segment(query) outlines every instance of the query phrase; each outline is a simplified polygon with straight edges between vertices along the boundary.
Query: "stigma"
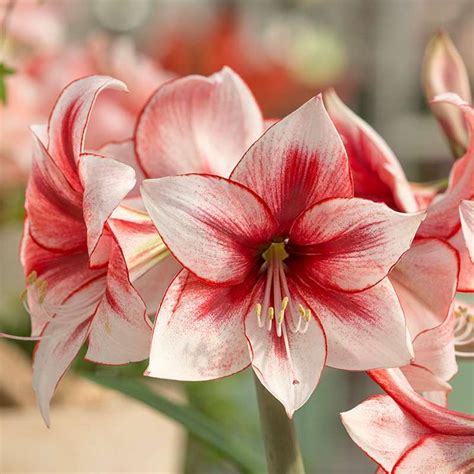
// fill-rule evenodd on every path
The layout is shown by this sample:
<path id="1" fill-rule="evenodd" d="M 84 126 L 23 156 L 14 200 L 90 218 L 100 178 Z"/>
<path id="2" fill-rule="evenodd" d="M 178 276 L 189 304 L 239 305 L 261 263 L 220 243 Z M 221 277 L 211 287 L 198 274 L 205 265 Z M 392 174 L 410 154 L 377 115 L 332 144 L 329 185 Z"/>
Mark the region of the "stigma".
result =
<path id="1" fill-rule="evenodd" d="M 286 266 L 284 262 L 289 256 L 285 248 L 285 242 L 277 242 L 271 244 L 262 255 L 265 261 L 263 268 L 266 273 L 266 280 L 263 301 L 255 305 L 255 314 L 260 328 L 264 328 L 269 331 L 275 330 L 278 337 L 285 337 L 288 330 L 294 333 L 306 333 L 311 319 L 311 311 L 300 303 L 296 304 L 290 293 L 285 273 Z"/>
<path id="2" fill-rule="evenodd" d="M 461 303 L 456 303 L 454 314 L 456 319 L 454 329 L 454 334 L 455 352 L 456 356 L 470 358 L 474 357 L 474 315 L 468 308 Z"/>

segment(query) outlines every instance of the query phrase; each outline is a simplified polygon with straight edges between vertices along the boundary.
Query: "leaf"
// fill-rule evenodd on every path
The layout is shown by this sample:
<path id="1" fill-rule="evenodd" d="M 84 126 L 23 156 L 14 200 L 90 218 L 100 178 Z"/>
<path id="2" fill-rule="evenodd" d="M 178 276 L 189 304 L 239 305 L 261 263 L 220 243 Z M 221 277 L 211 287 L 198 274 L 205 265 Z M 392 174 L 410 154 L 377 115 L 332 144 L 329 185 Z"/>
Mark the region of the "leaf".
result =
<path id="1" fill-rule="evenodd" d="M 83 373 L 84 377 L 104 387 L 115 390 L 131 398 L 139 401 L 160 412 L 184 426 L 193 436 L 210 446 L 234 464 L 244 473 L 250 473 L 265 472 L 265 466 L 262 459 L 252 447 L 243 445 L 242 440 L 236 439 L 220 426 L 199 412 L 187 406 L 177 404 L 150 389 L 147 385 L 139 380 L 132 378 Z"/>
<path id="2" fill-rule="evenodd" d="M 15 70 L 9 67 L 3 63 L 0 63 L 0 102 L 5 105 L 7 101 L 6 81 L 5 80 L 6 76 L 11 75 L 15 73 Z"/>

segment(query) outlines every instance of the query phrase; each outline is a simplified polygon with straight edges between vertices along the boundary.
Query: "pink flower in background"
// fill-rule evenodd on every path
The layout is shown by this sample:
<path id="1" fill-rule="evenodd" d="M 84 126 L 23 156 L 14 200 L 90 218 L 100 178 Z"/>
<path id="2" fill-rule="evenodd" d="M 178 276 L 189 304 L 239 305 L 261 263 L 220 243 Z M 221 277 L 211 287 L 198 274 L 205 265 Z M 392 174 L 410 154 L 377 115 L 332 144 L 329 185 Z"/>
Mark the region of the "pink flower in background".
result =
<path id="1" fill-rule="evenodd" d="M 263 132 L 263 120 L 259 107 L 250 91 L 237 74 L 227 67 L 208 77 L 193 75 L 169 82 L 161 87 L 151 96 L 139 117 L 136 126 L 134 139 L 106 146 L 100 152 L 134 167 L 137 175 L 137 185 L 109 222 L 114 231 L 123 250 L 134 285 L 147 303 L 148 312 L 154 314 L 168 285 L 182 267 L 170 254 L 156 230 L 149 216 L 144 211 L 139 192 L 139 186 L 144 178 L 156 178 L 190 172 L 212 173 L 226 178 L 247 149 Z"/>
<path id="2" fill-rule="evenodd" d="M 174 76 L 135 51 L 132 41 L 125 38 L 111 40 L 99 35 L 88 39 L 83 46 L 67 44 L 62 48 L 38 52 L 24 57 L 15 54 L 12 64 L 17 73 L 7 78 L 8 102 L 0 108 L 0 120 L 2 124 L 2 131 L 7 139 L 0 141 L 0 160 L 12 170 L 10 178 L 15 177 L 15 182 L 5 178 L 5 185 L 10 185 L 25 180 L 31 165 L 31 137 L 29 126 L 33 123 L 41 123 L 46 121 L 58 95 L 65 85 L 78 78 L 94 74 L 111 75 L 127 83 L 130 94 L 118 94 L 114 91 L 105 91 L 98 101 L 92 115 L 93 127 L 90 127 L 85 148 L 96 150 L 106 142 L 132 136 L 135 122 L 139 112 L 148 98 L 155 89 Z"/>
<path id="3" fill-rule="evenodd" d="M 321 97 L 316 97 L 269 129 L 247 152 L 232 173 L 230 180 L 210 175 L 187 175 L 146 181 L 141 188 L 144 202 L 163 240 L 177 260 L 185 267 L 167 290 L 156 319 L 148 375 L 179 380 L 206 380 L 233 374 L 251 364 L 262 383 L 284 405 L 289 416 L 306 401 L 316 386 L 324 364 L 353 371 L 407 364 L 413 356 L 406 338 L 405 320 L 394 291 L 386 277 L 391 268 L 409 247 L 424 214 L 402 214 L 391 210 L 385 205 L 354 198 L 347 156 L 341 141 L 323 106 Z"/>
<path id="4" fill-rule="evenodd" d="M 106 225 L 107 218 L 135 184 L 134 170 L 118 162 L 96 155 L 83 153 L 83 149 L 89 117 L 98 94 L 106 88 L 125 89 L 124 83 L 105 76 L 93 76 L 73 82 L 63 91 L 53 110 L 47 127 L 35 127 L 36 140 L 33 167 L 26 194 L 26 220 L 21 255 L 27 281 L 27 299 L 32 321 L 32 336 L 40 336 L 35 349 L 33 367 L 33 384 L 43 418 L 49 425 L 49 403 L 58 382 L 86 340 L 89 344 L 85 358 L 98 363 L 121 364 L 144 359 L 148 356 L 151 327 L 146 317 L 144 304 L 130 283 L 122 253 Z"/>
<path id="5" fill-rule="evenodd" d="M 375 395 L 353 409 L 341 414 L 343 424 L 354 442 L 387 473 L 409 473 L 428 472 L 469 474 L 474 468 L 474 417 L 463 413 L 452 411 L 430 402 L 415 393 L 401 372 L 395 369 L 371 371 L 369 375 L 383 388 L 388 395 Z"/>

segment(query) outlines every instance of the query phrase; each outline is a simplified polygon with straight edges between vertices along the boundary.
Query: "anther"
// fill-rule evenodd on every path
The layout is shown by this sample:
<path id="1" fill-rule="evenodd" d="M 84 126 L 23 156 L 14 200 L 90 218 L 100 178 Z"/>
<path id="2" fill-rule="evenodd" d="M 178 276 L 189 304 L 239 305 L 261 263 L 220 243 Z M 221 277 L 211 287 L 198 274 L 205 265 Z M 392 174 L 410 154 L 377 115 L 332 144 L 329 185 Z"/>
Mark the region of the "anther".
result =
<path id="1" fill-rule="evenodd" d="M 274 318 L 274 309 L 273 307 L 269 307 L 268 310 L 268 330 L 270 331 L 272 327 L 272 321 Z"/>
<path id="2" fill-rule="evenodd" d="M 255 308 L 255 312 L 258 320 L 258 323 L 259 327 L 263 327 L 264 324 L 261 318 L 262 310 L 262 305 L 259 303 L 258 302 Z"/>

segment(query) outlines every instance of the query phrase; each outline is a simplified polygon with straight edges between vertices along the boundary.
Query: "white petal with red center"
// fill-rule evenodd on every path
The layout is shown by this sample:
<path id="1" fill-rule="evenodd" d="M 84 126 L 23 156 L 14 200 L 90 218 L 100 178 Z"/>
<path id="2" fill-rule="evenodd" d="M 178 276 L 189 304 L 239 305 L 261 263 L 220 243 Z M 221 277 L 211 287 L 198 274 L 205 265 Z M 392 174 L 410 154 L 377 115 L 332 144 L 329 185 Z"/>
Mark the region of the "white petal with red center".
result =
<path id="1" fill-rule="evenodd" d="M 199 277 L 211 282 L 233 284 L 241 282 L 253 267 L 259 254 L 269 244 L 276 228 L 276 224 L 270 211 L 263 201 L 250 190 L 241 185 L 219 177 L 203 175 L 186 175 L 145 181 L 142 187 L 142 196 L 147 209 L 164 242 L 179 262 Z"/>
<path id="2" fill-rule="evenodd" d="M 32 330 L 32 335 L 38 335 L 49 321 L 54 317 L 57 312 L 61 313 L 63 303 L 71 294 L 87 286 L 93 280 L 101 280 L 105 289 L 105 269 L 90 269 L 87 254 L 83 252 L 67 254 L 47 250 L 38 245 L 29 234 L 27 220 L 25 227 L 21 250 L 21 258 L 26 278 L 26 301 L 31 318 Z M 87 300 L 83 304 L 87 306 Z"/>
<path id="3" fill-rule="evenodd" d="M 254 313 L 248 315 L 245 322 L 245 332 L 248 340 L 252 361 L 252 366 L 261 383 L 283 404 L 289 417 L 306 402 L 318 384 L 326 359 L 326 340 L 321 324 L 314 315 L 310 314 L 304 322 L 300 321 L 306 328 L 302 331 L 295 331 L 298 321 L 289 307 L 282 316 L 280 307 L 275 302 L 274 313 L 265 312 L 260 316 Z M 290 285 L 289 290 L 290 300 L 289 305 L 294 305 L 294 314 L 297 307 L 308 307 L 298 294 L 296 289 Z M 259 324 L 262 317 L 266 320 L 264 325 Z"/>
<path id="4" fill-rule="evenodd" d="M 419 440 L 422 436 L 432 431 L 402 410 L 393 399 L 385 395 L 378 395 L 368 399 L 351 410 L 341 414 L 342 421 L 350 437 L 369 457 L 382 466 L 385 470 L 390 472 L 398 460 L 408 448 Z"/>
<path id="5" fill-rule="evenodd" d="M 150 354 L 150 360 L 146 375 L 166 379 L 196 381 L 214 379 L 230 375 L 243 369 L 251 364 L 244 332 L 244 318 L 252 304 L 252 285 L 243 284 L 229 287 L 211 286 L 199 280 L 186 270 L 182 270 L 170 286 L 165 295 L 156 319 Z"/>
<path id="6" fill-rule="evenodd" d="M 144 303 L 130 283 L 122 254 L 115 243 L 112 249 L 108 268 L 106 289 L 92 322 L 90 330 L 88 351 L 85 357 L 89 360 L 104 364 L 123 364 L 142 360 L 148 357 L 151 339 L 151 324 L 147 318 Z"/>
<path id="7" fill-rule="evenodd" d="M 474 265 L 474 201 L 468 201 L 466 200 L 461 202 L 460 207 L 460 214 L 462 229 L 467 249 L 468 249 L 471 261 Z"/>
<path id="8" fill-rule="evenodd" d="M 64 174 L 67 180 L 74 189 L 81 191 L 81 186 L 77 170 L 77 165 L 80 155 L 83 151 L 84 140 L 89 119 L 94 103 L 99 93 L 105 89 L 127 90 L 125 84 L 115 79 L 105 76 L 90 76 L 85 78 L 74 81 L 65 88 L 59 97 L 51 114 L 48 129 L 49 140 L 48 150 L 57 165 Z"/>
<path id="9" fill-rule="evenodd" d="M 259 109 L 250 91 L 237 74 L 227 67 L 209 77 L 193 75 L 169 82 L 160 87 L 148 102 L 139 118 L 135 136 L 136 149 L 139 162 L 147 177 L 152 178 L 195 172 L 205 172 L 227 177 L 237 162 L 248 148 L 263 133 L 263 120 Z"/>
<path id="10" fill-rule="evenodd" d="M 406 250 L 408 250 L 424 214 L 406 214 L 395 212 L 383 204 L 357 198 L 341 199 L 328 199 L 314 206 L 303 213 L 295 222 L 290 231 L 289 244 L 296 254 L 301 257 L 300 272 L 305 273 L 307 282 L 314 280 L 316 284 L 342 291 L 359 291 L 374 285 L 384 278 Z"/>
<path id="11" fill-rule="evenodd" d="M 348 156 L 354 182 L 354 190 L 355 196 L 379 202 L 383 202 L 393 209 L 405 212 L 414 212 L 418 210 L 416 200 L 401 166 L 395 155 L 384 140 L 365 122 L 348 108 L 332 89 L 324 93 L 324 102 L 328 112 L 343 140 Z"/>
<path id="12" fill-rule="evenodd" d="M 33 387 L 36 393 L 38 403 L 41 414 L 47 426 L 50 426 L 49 407 L 50 403 L 57 385 L 61 378 L 76 356 L 86 339 L 90 325 L 90 319 L 78 324 L 70 326 L 66 325 L 62 326 L 52 324 L 48 325 L 42 335 L 42 339 L 37 345 L 35 349 L 33 367 Z"/>
<path id="13" fill-rule="evenodd" d="M 306 285 L 300 275 L 301 283 L 297 286 L 302 295 L 321 322 L 327 339 L 327 365 L 337 368 L 348 370 L 365 370 L 378 367 L 396 367 L 408 364 L 413 357 L 412 347 L 407 334 L 404 315 L 395 292 L 387 278 L 370 289 L 356 293 L 345 293 Z"/>
<path id="14" fill-rule="evenodd" d="M 71 187 L 60 170 L 44 147 L 43 143 L 35 137 L 34 144 L 32 170 L 26 193 L 26 199 L 25 206 L 29 221 L 29 231 L 38 243 L 51 250 L 70 251 L 78 249 L 85 249 L 86 241 L 86 229 L 82 214 L 82 194 Z"/>
<path id="15" fill-rule="evenodd" d="M 432 403 L 422 397 L 415 392 L 399 369 L 386 369 L 382 370 L 374 370 L 369 372 L 370 377 L 405 410 L 430 429 L 444 434 L 460 436 L 474 436 L 474 416 L 459 412 L 453 411 Z"/>
<path id="16" fill-rule="evenodd" d="M 414 446 L 407 450 L 394 467 L 393 474 L 415 473 L 420 472 L 442 474 L 468 474 L 473 472 L 474 468 L 474 436 L 449 436 L 437 434 L 423 436 Z"/>
<path id="17" fill-rule="evenodd" d="M 38 403 L 41 413 L 47 425 L 49 425 L 49 404 L 57 384 L 77 354 L 85 340 L 89 331 L 91 322 L 104 291 L 104 278 L 99 278 L 75 290 L 55 311 L 54 316 L 41 334 L 42 338 L 35 347 L 33 366 L 33 387 L 37 395 Z"/>
<path id="18" fill-rule="evenodd" d="M 84 154 L 80 156 L 79 169 L 80 178 L 84 188 L 83 209 L 84 218 L 87 228 L 87 240 L 89 255 L 92 257 L 104 229 L 104 225 L 114 210 L 118 206 L 135 184 L 135 173 L 133 168 L 114 160 L 97 155 Z"/>
<path id="19" fill-rule="evenodd" d="M 324 107 L 321 96 L 310 100 L 294 112 L 270 128 L 249 150 L 231 174 L 231 179 L 240 182 L 260 195 L 270 207 L 279 222 L 281 234 L 287 232 L 295 218 L 308 207 L 324 199 L 336 197 L 350 197 L 353 193 L 348 159 L 342 142 Z"/>
<path id="20" fill-rule="evenodd" d="M 436 239 L 422 239 L 414 242 L 411 247 L 401 258 L 389 275 L 390 280 L 398 296 L 407 320 L 407 324 L 412 340 L 421 332 L 439 326 L 447 317 L 456 291 L 458 270 L 459 265 L 457 252 L 449 245 L 443 241 Z"/>

